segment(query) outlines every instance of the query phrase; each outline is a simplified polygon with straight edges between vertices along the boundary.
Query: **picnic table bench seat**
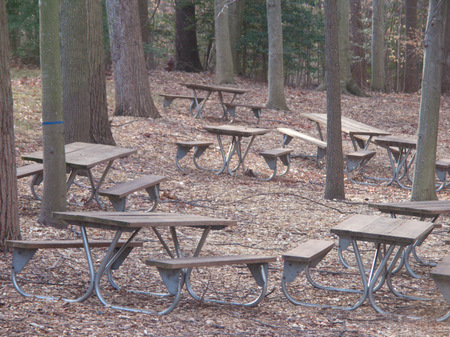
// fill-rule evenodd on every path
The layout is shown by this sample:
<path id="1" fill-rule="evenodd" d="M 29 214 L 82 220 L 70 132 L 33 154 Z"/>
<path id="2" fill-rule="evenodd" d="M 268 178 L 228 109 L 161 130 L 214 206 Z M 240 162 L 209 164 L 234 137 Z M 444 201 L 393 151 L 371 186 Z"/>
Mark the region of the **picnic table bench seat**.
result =
<path id="1" fill-rule="evenodd" d="M 157 207 L 159 200 L 160 183 L 167 180 L 167 177 L 156 175 L 147 175 L 128 181 L 120 183 L 109 188 L 100 190 L 99 195 L 108 197 L 116 211 L 126 211 L 126 200 L 129 195 L 140 190 L 145 189 L 153 203 L 152 207 L 147 211 L 153 211 Z"/>
<path id="2" fill-rule="evenodd" d="M 237 103 L 237 102 L 232 103 L 228 103 L 224 102 L 223 105 L 224 105 L 226 109 L 226 113 L 231 116 L 232 120 L 233 121 L 236 116 L 236 108 L 239 107 L 251 109 L 254 115 L 258 120 L 257 124 L 258 122 L 259 124 L 261 117 L 261 112 L 265 107 L 260 105 L 250 104 Z"/>
<path id="3" fill-rule="evenodd" d="M 353 179 L 351 172 L 358 168 L 362 172 L 364 167 L 372 157 L 374 157 L 376 153 L 375 151 L 363 150 L 359 150 L 347 154 L 345 158 L 347 159 L 346 166 L 346 174 L 349 180 L 354 183 L 363 184 L 371 184 L 366 182 L 358 182 Z"/>
<path id="4" fill-rule="evenodd" d="M 442 182 L 439 187 L 438 185 L 437 191 L 439 191 L 446 187 L 450 184 L 450 182 L 447 183 L 447 174 L 449 174 L 450 176 L 450 159 L 441 159 L 436 161 L 436 174 L 437 178 Z"/>
<path id="5" fill-rule="evenodd" d="M 159 93 L 158 95 L 164 98 L 163 105 L 163 110 L 165 113 L 165 108 L 169 107 L 172 102 L 176 99 L 184 99 L 189 100 L 191 101 L 190 110 L 191 115 L 193 115 L 192 110 L 196 105 L 195 101 L 195 97 L 191 95 L 181 95 L 173 94 Z M 201 97 L 197 97 L 197 101 L 200 103 L 206 98 Z"/>
<path id="6" fill-rule="evenodd" d="M 245 307 L 251 307 L 255 306 L 263 300 L 268 284 L 268 262 L 276 262 L 276 257 L 269 256 L 247 255 L 231 255 L 227 256 L 190 257 L 183 258 L 165 259 L 149 259 L 144 262 L 149 266 L 155 266 L 158 270 L 169 292 L 176 296 L 169 309 L 165 310 L 164 313 L 168 313 L 176 307 L 180 299 L 181 288 L 183 276 L 188 292 L 196 300 L 224 304 L 241 305 Z M 257 284 L 261 289 L 259 296 L 253 301 L 246 303 L 227 302 L 220 300 L 206 298 L 202 295 L 197 295 L 190 285 L 190 276 L 192 268 L 225 266 L 232 265 L 241 265 L 246 264 Z M 187 273 L 183 275 L 183 269 L 188 269 Z"/>
<path id="7" fill-rule="evenodd" d="M 214 143 L 210 141 L 194 140 L 196 141 L 177 141 L 175 144 L 177 145 L 176 162 L 177 167 L 180 171 L 185 172 L 185 170 L 180 166 L 179 161 L 185 157 L 189 153 L 192 148 L 194 148 L 193 159 L 195 166 L 199 169 L 208 170 L 202 167 L 198 164 L 197 160 L 206 150 L 210 146 Z"/>
<path id="8" fill-rule="evenodd" d="M 37 200 L 41 200 L 41 199 L 38 195 L 34 187 L 42 183 L 43 179 L 43 164 L 41 163 L 35 163 L 33 164 L 26 165 L 18 167 L 17 168 L 16 173 L 17 179 L 19 179 L 30 176 L 34 176 L 33 177 L 30 183 L 30 188 L 33 195 Z"/>
<path id="9" fill-rule="evenodd" d="M 327 147 L 327 143 L 324 141 L 290 128 L 277 128 L 278 131 L 283 134 L 282 148 L 286 146 L 290 143 L 293 138 L 297 138 L 313 144 L 317 147 L 317 152 L 315 156 L 314 156 L 317 166 L 320 167 L 320 160 L 326 156 Z"/>
<path id="10" fill-rule="evenodd" d="M 442 294 L 445 300 L 450 303 L 450 255 L 443 257 L 442 262 L 440 262 L 431 270 L 430 274 L 437 286 L 439 290 Z M 437 319 L 439 321 L 443 321 L 450 317 L 450 310 L 447 314 Z"/>
<path id="11" fill-rule="evenodd" d="M 290 165 L 290 155 L 293 151 L 293 149 L 287 148 L 277 148 L 263 151 L 259 153 L 265 160 L 269 167 L 272 171 L 272 174 L 267 178 L 262 180 L 267 181 L 272 180 L 275 176 L 277 172 L 277 159 L 279 158 L 285 167 L 285 170 L 278 176 L 283 176 L 289 171 Z"/>
<path id="12" fill-rule="evenodd" d="M 83 240 L 79 239 L 73 240 L 5 240 L 6 246 L 13 250 L 12 270 L 11 272 L 12 282 L 17 292 L 26 297 L 35 297 L 41 299 L 55 300 L 59 298 L 42 295 L 35 295 L 27 293 L 18 283 L 18 275 L 26 266 L 31 259 L 39 249 L 62 249 L 85 248 Z M 111 270 L 117 270 L 132 250 L 136 247 L 143 247 L 143 241 L 131 241 L 123 251 L 118 259 L 114 263 L 108 271 L 109 282 L 115 287 L 118 288 L 112 279 Z M 64 302 L 82 302 L 89 296 L 90 290 L 94 285 L 94 272 L 90 270 L 90 281 L 89 288 L 84 295 L 74 299 L 61 298 Z M 108 240 L 89 240 L 89 248 L 108 248 L 112 242 Z M 116 249 L 120 249 L 127 242 L 123 240 L 117 242 Z"/>

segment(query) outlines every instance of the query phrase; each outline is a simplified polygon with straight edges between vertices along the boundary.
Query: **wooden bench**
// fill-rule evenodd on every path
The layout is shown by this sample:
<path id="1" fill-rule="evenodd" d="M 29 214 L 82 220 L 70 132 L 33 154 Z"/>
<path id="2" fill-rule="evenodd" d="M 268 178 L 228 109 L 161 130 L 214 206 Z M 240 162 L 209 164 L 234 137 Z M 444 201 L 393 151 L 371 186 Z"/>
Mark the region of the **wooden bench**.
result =
<path id="1" fill-rule="evenodd" d="M 180 166 L 179 161 L 183 158 L 189 153 L 192 148 L 194 148 L 193 161 L 196 167 L 199 169 L 208 170 L 202 167 L 197 163 L 197 159 L 202 155 L 207 148 L 213 144 L 213 142 L 207 141 L 177 141 L 175 144 L 177 145 L 176 164 L 180 171 L 185 172 Z"/>
<path id="2" fill-rule="evenodd" d="M 277 160 L 279 157 L 281 161 L 286 168 L 283 172 L 278 175 L 283 176 L 289 171 L 290 165 L 290 153 L 293 152 L 293 149 L 285 148 L 277 148 L 275 149 L 267 150 L 259 153 L 265 160 L 269 167 L 273 172 L 267 179 L 263 179 L 264 181 L 268 181 L 272 180 L 275 176 L 277 171 Z"/>
<path id="3" fill-rule="evenodd" d="M 308 142 L 314 144 L 317 148 L 317 152 L 315 156 L 314 156 L 317 166 L 320 167 L 320 160 L 326 156 L 327 146 L 326 142 L 318 139 L 306 134 L 297 131 L 293 129 L 287 128 L 277 128 L 278 131 L 283 134 L 283 138 L 282 147 L 286 146 L 290 143 L 293 138 L 297 138 Z"/>
<path id="4" fill-rule="evenodd" d="M 170 106 L 171 103 L 176 99 L 184 99 L 189 100 L 191 101 L 190 110 L 191 115 L 193 114 L 192 111 L 193 108 L 196 107 L 195 97 L 194 96 L 184 95 L 178 95 L 161 93 L 158 95 L 164 98 L 163 105 L 163 110 L 165 113 L 165 108 Z M 205 99 L 206 98 L 201 97 L 197 97 L 197 100 L 199 103 Z"/>
<path id="5" fill-rule="evenodd" d="M 346 174 L 349 180 L 354 183 L 363 184 L 371 184 L 366 182 L 360 182 L 354 181 L 352 177 L 351 172 L 358 168 L 361 173 L 365 166 L 371 158 L 375 156 L 376 152 L 374 151 L 362 150 L 349 153 L 345 157 L 347 162 L 346 165 Z"/>
<path id="6" fill-rule="evenodd" d="M 257 124 L 258 122 L 259 124 L 261 117 L 261 110 L 265 108 L 264 106 L 248 104 L 234 103 L 223 103 L 226 109 L 226 113 L 231 116 L 232 120 L 233 121 L 236 116 L 236 107 L 241 107 L 251 109 L 253 113 L 258 120 Z M 227 118 L 226 114 L 224 117 Z"/>
<path id="7" fill-rule="evenodd" d="M 167 178 L 163 176 L 153 175 L 147 175 L 136 179 L 118 184 L 112 187 L 107 189 L 103 189 L 99 191 L 99 195 L 108 197 L 116 211 L 126 211 L 126 202 L 127 196 L 137 191 L 144 189 L 146 190 L 153 204 L 151 208 L 147 211 L 153 211 L 157 207 L 159 200 L 160 183 L 167 180 Z"/>
<path id="8" fill-rule="evenodd" d="M 61 249 L 84 248 L 84 244 L 82 240 L 6 240 L 5 245 L 13 250 L 12 270 L 11 274 L 14 287 L 20 294 L 26 297 L 33 297 L 45 299 L 55 300 L 59 298 L 39 295 L 33 295 L 26 292 L 22 288 L 18 283 L 17 276 L 25 267 L 34 255 L 39 249 Z M 138 241 L 133 241 L 128 244 L 119 257 L 113 264 L 108 272 L 110 283 L 117 288 L 119 287 L 112 281 L 111 270 L 117 270 L 132 250 L 136 247 L 142 247 L 144 242 Z M 75 302 L 81 302 L 85 300 L 93 290 L 94 275 L 93 271 L 90 271 L 90 286 L 84 295 L 76 299 L 63 299 L 64 301 Z M 104 240 L 89 240 L 89 244 L 90 248 L 108 248 L 112 241 Z M 126 241 L 118 241 L 115 249 L 118 249 L 124 245 Z"/>
<path id="9" fill-rule="evenodd" d="M 445 300 L 450 303 L 450 255 L 444 257 L 440 263 L 431 270 L 430 274 L 437 286 L 439 290 L 442 294 Z M 439 321 L 443 321 L 450 317 L 450 310 L 447 314 L 442 317 L 437 319 Z"/>
<path id="10" fill-rule="evenodd" d="M 450 185 L 450 181 L 448 184 L 447 181 L 447 172 L 450 176 L 450 159 L 443 159 L 436 161 L 436 174 L 437 178 L 443 183 L 439 186 L 438 185 L 437 191 L 439 191 L 446 187 L 446 186 Z"/>
<path id="11" fill-rule="evenodd" d="M 41 200 L 41 199 L 38 195 L 34 187 L 42 183 L 43 179 L 43 164 L 39 163 L 35 163 L 33 164 L 32 164 L 21 166 L 17 168 L 16 173 L 17 179 L 19 179 L 30 176 L 34 176 L 33 177 L 30 184 L 30 188 L 33 195 L 37 200 Z"/>
<path id="12" fill-rule="evenodd" d="M 229 256 L 192 257 L 185 258 L 163 259 L 151 260 L 151 259 L 144 261 L 148 266 L 156 266 L 167 288 L 171 294 L 176 296 L 171 306 L 163 313 L 168 313 L 176 307 L 180 299 L 182 280 L 184 275 L 186 286 L 188 291 L 193 298 L 199 301 L 204 301 L 225 304 L 242 305 L 246 307 L 251 307 L 256 305 L 263 300 L 267 288 L 268 280 L 268 262 L 276 262 L 276 257 L 267 256 L 245 255 L 233 255 Z M 261 289 L 260 295 L 253 301 L 246 303 L 227 302 L 219 300 L 204 298 L 203 294 L 200 296 L 195 293 L 190 284 L 190 276 L 192 268 L 211 267 L 233 265 L 241 265 L 245 264 L 251 272 L 256 282 Z"/>

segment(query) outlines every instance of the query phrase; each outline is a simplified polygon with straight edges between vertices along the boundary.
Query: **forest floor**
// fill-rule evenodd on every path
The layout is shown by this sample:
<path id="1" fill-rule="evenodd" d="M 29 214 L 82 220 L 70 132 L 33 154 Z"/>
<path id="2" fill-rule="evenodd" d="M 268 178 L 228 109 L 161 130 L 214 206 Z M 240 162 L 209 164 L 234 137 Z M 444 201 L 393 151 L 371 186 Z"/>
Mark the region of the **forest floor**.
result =
<path id="1" fill-rule="evenodd" d="M 95 296 L 80 304 L 26 298 L 15 292 L 10 277 L 12 253 L 0 254 L 0 335 L 5 336 L 201 336 L 257 336 L 449 336 L 450 322 L 437 323 L 434 319 L 446 313 L 450 308 L 429 276 L 430 267 L 411 261 L 412 267 L 423 278 L 415 279 L 403 272 L 395 275 L 393 283 L 406 293 L 429 298 L 429 301 L 406 301 L 396 298 L 383 287 L 375 296 L 379 306 L 395 314 L 386 316 L 376 313 L 367 302 L 354 311 L 293 306 L 283 295 L 280 284 L 283 268 L 282 253 L 311 238 L 326 238 L 338 242 L 329 229 L 355 214 L 381 214 L 368 203 L 410 200 L 410 191 L 394 185 L 362 185 L 345 181 L 345 201 L 324 200 L 325 170 L 317 167 L 312 159 L 299 156 L 293 158 L 290 172 L 269 182 L 262 182 L 240 171 L 234 176 L 197 170 L 188 156 L 182 162 L 187 174 L 182 174 L 175 165 L 176 140 L 205 139 L 213 141 L 215 145 L 200 158 L 206 167 L 218 167 L 221 160 L 216 138 L 204 131 L 203 126 L 224 124 L 216 96 L 206 104 L 203 120 L 192 118 L 187 101 L 176 101 L 163 113 L 162 100 L 156 93 L 191 94 L 180 82 L 213 83 L 213 75 L 208 73 L 194 74 L 154 71 L 149 74 L 153 96 L 162 118 L 152 119 L 113 116 L 114 100 L 112 80 L 108 82 L 109 102 L 113 134 L 118 146 L 138 149 L 136 154 L 114 163 L 105 186 L 146 174 L 164 175 L 170 179 L 161 185 L 161 202 L 156 211 L 206 215 L 237 220 L 237 226 L 211 233 L 203 250 L 202 255 L 233 254 L 264 254 L 278 257 L 278 262 L 270 264 L 268 293 L 264 301 L 254 308 L 195 302 L 184 290 L 180 304 L 172 313 L 163 316 L 118 311 L 103 306 Z M 370 97 L 342 96 L 343 115 L 402 136 L 416 136 L 420 101 L 420 94 L 370 93 Z M 326 113 L 326 93 L 286 87 L 286 97 L 290 112 L 263 110 L 259 126 L 273 131 L 256 139 L 246 161 L 248 168 L 257 173 L 267 174 L 266 163 L 257 153 L 262 150 L 279 147 L 283 138 L 275 128 L 290 127 L 317 136 L 315 126 L 300 116 L 301 112 Z M 79 293 L 86 285 L 85 257 L 82 250 L 38 252 L 18 280 L 31 292 L 59 293 L 68 296 Z M 24 165 L 20 155 L 41 149 L 41 88 L 38 74 L 14 70 L 13 77 L 15 109 L 17 164 Z M 144 248 L 134 250 L 123 266 L 115 273 L 116 281 L 126 289 L 143 290 L 162 289 L 158 272 L 142 262 L 149 256 L 164 256 L 160 245 L 152 231 L 140 232 L 139 238 L 145 241 Z M 210 296 L 217 294 L 245 300 L 246 291 L 254 288 L 246 268 L 225 267 L 196 271 L 192 278 L 197 281 L 193 286 L 207 288 Z M 33 199 L 29 189 L 29 178 L 19 180 L 19 205 L 21 234 L 24 239 L 73 238 L 73 231 L 40 226 L 37 221 L 40 203 Z M 337 250 L 333 250 L 318 267 L 314 275 L 324 283 L 359 287 L 356 268 L 344 269 L 337 258 Z M 450 246 L 443 243 L 450 238 L 450 217 L 441 217 L 438 222 L 443 226 L 435 230 L 418 250 L 420 257 L 435 262 L 450 253 Z M 305 285 L 301 274 L 292 289 L 299 298 L 325 304 L 350 305 L 357 300 L 357 295 L 312 290 Z M 105 293 L 112 302 L 144 308 L 161 310 L 168 302 L 137 294 L 113 291 L 105 284 Z M 442 97 L 438 143 L 438 158 L 450 157 L 450 97 Z M 267 85 L 236 77 L 236 86 L 252 90 L 237 100 L 247 103 L 265 104 L 267 97 Z M 367 165 L 368 176 L 390 177 L 389 161 L 385 149 L 370 145 L 378 153 Z M 87 182 L 81 179 L 78 186 L 70 190 L 68 210 L 102 210 L 95 204 L 84 205 Z M 179 237 L 186 252 L 192 251 L 200 235 L 199 231 L 185 230 Z M 142 192 L 127 200 L 129 211 L 146 210 L 150 205 Z M 251 112 L 240 109 L 234 124 L 256 126 L 256 119 Z M 291 144 L 295 154 L 312 154 L 316 150 L 311 144 L 293 140 Z M 373 246 L 363 246 L 364 261 L 370 261 Z M 111 232 L 92 230 L 92 236 L 100 238 L 111 237 Z M 450 188 L 438 193 L 439 199 L 450 199 Z M 344 136 L 344 153 L 352 150 L 349 138 Z M 95 261 L 102 257 L 103 251 L 94 251 Z M 108 200 L 104 199 L 107 211 L 113 210 Z M 345 255 L 353 266 L 351 255 Z"/>

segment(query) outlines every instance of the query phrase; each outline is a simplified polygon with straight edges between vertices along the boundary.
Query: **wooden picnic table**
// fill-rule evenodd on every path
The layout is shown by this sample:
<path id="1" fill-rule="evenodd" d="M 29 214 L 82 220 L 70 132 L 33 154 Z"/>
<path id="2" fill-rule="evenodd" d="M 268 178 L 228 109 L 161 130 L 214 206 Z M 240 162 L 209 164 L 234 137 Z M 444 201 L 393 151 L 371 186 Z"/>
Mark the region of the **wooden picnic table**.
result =
<path id="1" fill-rule="evenodd" d="M 250 91 L 247 89 L 235 88 L 223 86 L 212 85 L 191 83 L 179 83 L 189 89 L 193 90 L 195 105 L 197 112 L 194 117 L 202 118 L 202 111 L 204 106 L 206 102 L 210 97 L 213 92 L 217 92 L 222 107 L 223 113 L 223 118 L 226 118 L 228 110 L 224 103 L 233 103 L 233 102 L 237 95 L 241 95 Z M 197 95 L 198 91 L 205 91 L 207 92 L 206 96 L 203 100 L 199 100 Z M 223 93 L 232 94 L 232 98 L 227 102 L 224 101 Z"/>
<path id="2" fill-rule="evenodd" d="M 70 169 L 70 173 L 67 183 L 67 189 L 69 189 L 77 175 L 87 172 L 90 183 L 92 189 L 91 194 L 86 203 L 94 198 L 101 207 L 102 204 L 98 196 L 99 190 L 107 175 L 113 163 L 116 159 L 128 156 L 136 152 L 136 149 L 123 148 L 115 146 L 100 144 L 96 144 L 81 142 L 76 142 L 65 145 L 65 160 L 67 168 Z M 24 155 L 21 157 L 25 160 L 35 161 L 39 163 L 43 163 L 43 151 L 39 151 Z M 103 163 L 107 163 L 105 168 L 99 181 L 95 183 L 91 169 Z"/>

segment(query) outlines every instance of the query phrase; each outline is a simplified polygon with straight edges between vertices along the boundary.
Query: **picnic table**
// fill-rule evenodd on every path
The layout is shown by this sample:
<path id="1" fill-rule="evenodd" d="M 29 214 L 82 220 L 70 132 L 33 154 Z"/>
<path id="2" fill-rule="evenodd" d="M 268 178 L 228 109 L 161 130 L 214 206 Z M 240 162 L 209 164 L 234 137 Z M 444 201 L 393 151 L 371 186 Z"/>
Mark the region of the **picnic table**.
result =
<path id="1" fill-rule="evenodd" d="M 66 184 L 67 184 L 67 189 L 69 189 L 77 175 L 81 175 L 87 173 L 91 187 L 91 194 L 86 203 L 94 199 L 102 207 L 102 203 L 99 198 L 98 193 L 113 163 L 116 159 L 126 157 L 136 152 L 136 149 L 124 148 L 115 146 L 100 144 L 96 144 L 81 142 L 75 142 L 65 145 L 65 160 L 67 168 L 70 170 L 70 174 Z M 39 163 L 43 163 L 43 151 L 39 151 L 24 155 L 21 157 L 25 160 L 35 161 Z M 92 168 L 104 163 L 108 163 L 107 164 L 100 178 L 96 184 L 92 172 Z"/>
<path id="2" fill-rule="evenodd" d="M 195 117 L 203 118 L 202 113 L 203 108 L 206 102 L 210 97 L 213 92 L 217 92 L 222 107 L 223 113 L 223 118 L 227 118 L 227 112 L 228 110 L 225 103 L 233 103 L 237 95 L 240 95 L 248 92 L 251 90 L 245 89 L 235 88 L 223 86 L 211 85 L 191 83 L 181 83 L 181 85 L 193 90 L 195 107 L 197 111 Z M 201 100 L 198 99 L 198 91 L 206 91 L 207 93 L 205 97 Z M 225 93 L 233 95 L 229 101 L 225 102 L 223 95 Z"/>
<path id="3" fill-rule="evenodd" d="M 215 134 L 218 140 L 219 146 L 223 161 L 223 165 L 215 174 L 220 174 L 226 170 L 231 176 L 240 166 L 244 171 L 246 170 L 244 162 L 250 148 L 253 143 L 256 136 L 263 135 L 271 131 L 269 129 L 245 127 L 244 126 L 223 125 L 219 126 L 204 126 L 204 129 L 210 133 Z M 228 136 L 232 138 L 227 154 L 225 154 L 224 146 L 222 140 L 222 136 Z M 238 163 L 234 168 L 230 168 L 231 159 L 236 153 L 238 157 Z M 250 139 L 244 151 L 242 151 L 242 138 L 250 138 Z"/>

